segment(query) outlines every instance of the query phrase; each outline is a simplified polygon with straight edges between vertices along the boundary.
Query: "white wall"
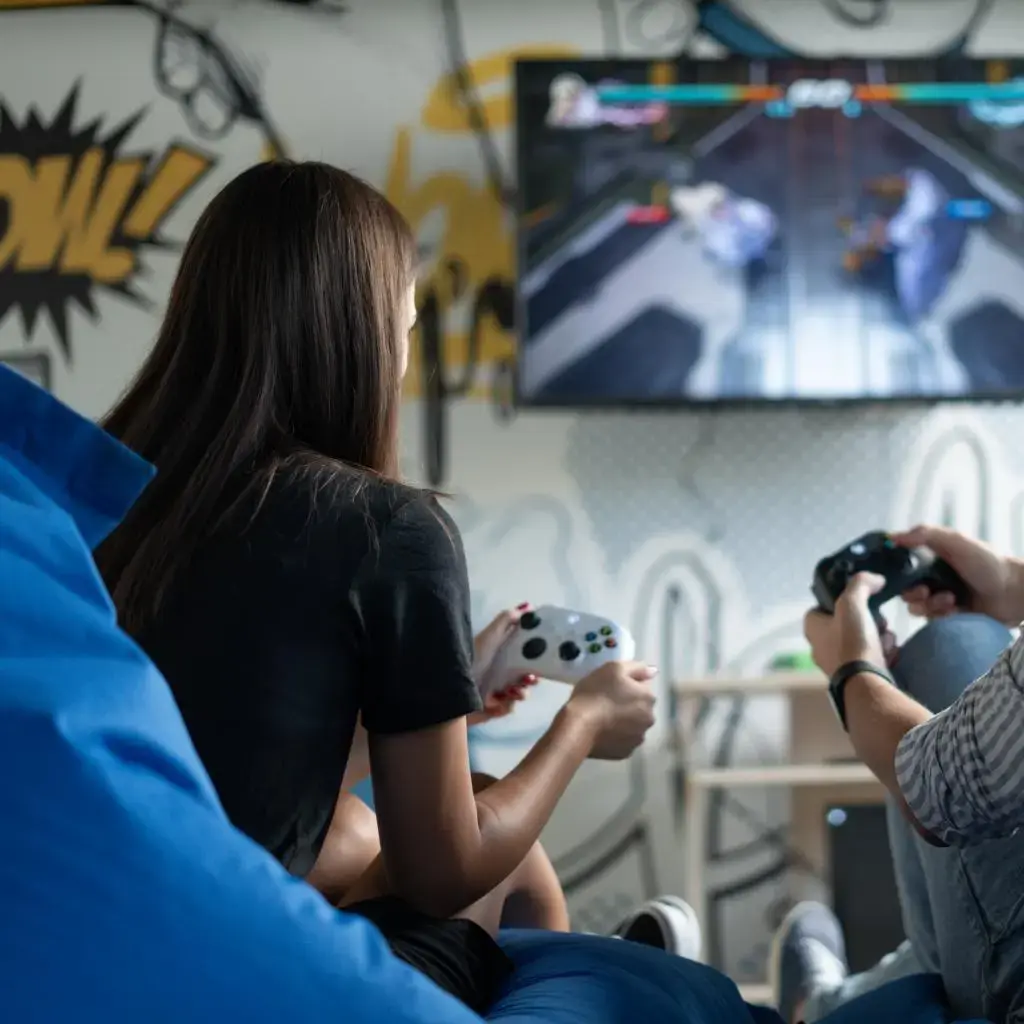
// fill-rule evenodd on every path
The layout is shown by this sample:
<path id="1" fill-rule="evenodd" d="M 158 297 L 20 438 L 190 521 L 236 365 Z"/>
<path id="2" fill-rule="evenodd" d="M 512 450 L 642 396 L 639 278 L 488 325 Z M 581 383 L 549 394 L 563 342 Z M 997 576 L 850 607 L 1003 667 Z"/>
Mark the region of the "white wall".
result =
<path id="1" fill-rule="evenodd" d="M 462 258 L 476 287 L 491 275 L 511 276 L 511 223 L 486 182 L 479 150 L 449 82 L 438 6 L 418 0 L 350 0 L 345 16 L 272 4 L 186 0 L 175 13 L 186 27 L 166 34 L 152 11 L 126 9 L 0 11 L 0 358 L 45 357 L 56 393 L 88 414 L 100 414 L 123 387 L 153 337 L 177 256 L 173 250 L 138 245 L 138 266 L 109 230 L 138 201 L 108 175 L 90 218 L 59 226 L 51 213 L 58 198 L 26 155 L 26 138 L 48 141 L 52 155 L 68 154 L 74 140 L 38 128 L 18 134 L 31 114 L 47 126 L 78 82 L 72 136 L 99 120 L 98 140 L 136 113 L 140 117 L 117 155 L 158 162 L 174 145 L 173 172 L 152 186 L 128 226 L 145 238 L 142 214 L 183 193 L 156 228 L 163 238 L 180 242 L 213 192 L 280 138 L 290 154 L 323 158 L 355 170 L 385 189 L 411 220 L 432 259 Z M 1024 545 L 1024 463 L 1019 442 L 1024 416 L 1015 408 L 899 413 L 861 412 L 693 415 L 522 415 L 509 424 L 496 417 L 481 390 L 451 413 L 451 467 L 481 621 L 500 607 L 526 599 L 591 607 L 629 622 L 665 678 L 724 665 L 755 672 L 776 652 L 797 649 L 810 569 L 819 556 L 864 529 L 943 517 L 1019 551 Z M 679 880 L 666 766 L 654 747 L 631 766 L 587 770 L 553 823 L 547 839 L 568 880 L 596 871 L 572 893 L 580 924 L 600 927 L 651 886 L 670 890 Z M 467 45 L 508 174 L 508 60 L 517 53 L 601 53 L 622 36 L 621 53 L 675 52 L 688 34 L 693 14 L 686 0 L 523 0 L 462 3 Z M 885 26 L 868 31 L 840 25 L 817 0 L 736 0 L 734 7 L 787 46 L 806 54 L 921 54 L 941 50 L 967 25 L 975 0 L 899 0 Z M 760 974 L 776 882 L 722 908 L 726 965 L 739 975 Z M 564 692 L 551 684 L 511 720 L 491 729 L 481 755 L 491 769 L 509 764 L 544 724 Z M 1024 53 L 1024 4 L 999 0 L 971 40 L 978 54 Z M 772 757 L 781 737 L 778 708 L 763 704 L 743 718 L 730 757 Z M 762 843 L 716 871 L 716 881 L 736 881 L 772 863 L 778 854 Z M 415 379 L 407 408 L 406 439 L 410 471 L 416 473 L 423 446 Z M 25 318 L 35 295 L 58 296 L 53 310 L 67 317 L 66 351 L 46 309 L 30 330 Z M 450 360 L 457 365 L 465 343 L 466 303 L 446 310 Z M 745 807 L 770 824 L 786 814 L 777 796 L 743 793 Z M 494 359 L 510 354 L 513 340 L 492 329 L 486 334 L 482 386 Z M 752 838 L 748 827 L 724 811 L 725 845 L 742 845 Z M 233 110 L 231 78 L 243 80 L 251 109 Z M 32 227 L 35 254 L 10 244 L 23 223 Z M 720 52 L 700 34 L 694 52 Z"/>

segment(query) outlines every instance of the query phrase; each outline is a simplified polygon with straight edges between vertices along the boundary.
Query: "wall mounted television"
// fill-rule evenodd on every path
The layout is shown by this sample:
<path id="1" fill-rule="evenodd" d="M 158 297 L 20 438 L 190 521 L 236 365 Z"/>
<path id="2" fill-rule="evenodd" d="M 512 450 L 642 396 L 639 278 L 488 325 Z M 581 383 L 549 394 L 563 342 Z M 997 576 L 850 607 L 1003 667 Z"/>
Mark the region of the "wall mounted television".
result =
<path id="1" fill-rule="evenodd" d="M 521 61 L 516 67 L 518 401 L 522 405 L 567 407 L 1018 399 L 1024 396 L 1024 60 L 955 60 Z"/>

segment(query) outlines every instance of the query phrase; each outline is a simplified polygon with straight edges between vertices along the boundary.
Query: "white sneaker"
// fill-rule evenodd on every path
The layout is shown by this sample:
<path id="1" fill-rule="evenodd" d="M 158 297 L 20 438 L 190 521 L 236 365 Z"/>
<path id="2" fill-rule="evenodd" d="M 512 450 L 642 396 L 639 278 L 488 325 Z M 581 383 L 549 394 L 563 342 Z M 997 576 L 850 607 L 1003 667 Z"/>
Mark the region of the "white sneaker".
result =
<path id="1" fill-rule="evenodd" d="M 795 1019 L 797 1008 L 809 997 L 840 988 L 848 973 L 844 939 L 840 922 L 830 908 L 820 903 L 808 901 L 799 903 L 789 911 L 773 937 L 769 957 L 769 977 L 772 984 L 775 1004 L 787 1024 Z"/>
<path id="2" fill-rule="evenodd" d="M 702 953 L 702 937 L 700 925 L 695 912 L 688 903 L 676 896 L 666 895 L 657 897 L 644 903 L 634 911 L 615 929 L 614 934 L 624 940 L 655 947 L 676 956 L 699 961 Z"/>

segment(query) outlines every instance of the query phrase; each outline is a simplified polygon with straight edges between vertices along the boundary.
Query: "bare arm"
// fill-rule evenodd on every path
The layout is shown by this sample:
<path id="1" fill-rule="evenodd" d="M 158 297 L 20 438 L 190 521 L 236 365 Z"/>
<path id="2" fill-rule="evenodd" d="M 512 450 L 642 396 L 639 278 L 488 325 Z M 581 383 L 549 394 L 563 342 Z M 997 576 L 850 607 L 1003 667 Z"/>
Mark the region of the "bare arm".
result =
<path id="1" fill-rule="evenodd" d="M 925 838 L 937 843 L 960 844 L 1005 835 L 1024 824 L 1024 641 L 1017 640 L 985 675 L 970 686 L 950 708 L 935 717 L 913 700 L 870 673 L 850 678 L 846 692 L 847 725 L 856 751 L 899 801 L 905 815 Z M 1020 560 L 1002 557 L 990 546 L 946 528 L 921 526 L 892 538 L 906 547 L 927 546 L 952 565 L 970 590 L 968 608 L 1006 624 L 1017 623 L 1024 614 L 1024 579 Z M 830 620 L 812 612 L 804 621 L 817 661 L 829 673 L 846 661 L 863 658 L 881 665 L 883 653 L 868 608 L 868 598 L 883 582 L 856 576 L 838 603 L 836 616 Z M 917 587 L 903 595 L 913 613 L 930 616 L 944 616 L 957 609 L 954 594 Z"/>
<path id="2" fill-rule="evenodd" d="M 928 710 L 881 677 L 871 673 L 863 673 L 849 678 L 844 693 L 847 724 L 852 745 L 857 755 L 895 798 L 905 817 L 926 840 L 934 843 L 935 839 L 916 819 L 907 804 L 898 780 L 895 761 L 898 745 L 908 732 L 932 717 Z"/>
<path id="3" fill-rule="evenodd" d="M 370 736 L 370 749 L 383 858 L 388 877 L 396 893 L 424 911 L 440 917 L 450 916 L 489 893 L 517 868 L 539 836 L 576 771 L 590 754 L 600 723 L 598 707 L 572 700 L 556 717 L 553 725 L 513 772 L 480 794 L 474 794 L 470 775 L 467 726 L 464 718 L 408 734 Z"/>
<path id="4" fill-rule="evenodd" d="M 437 916 L 448 916 L 471 905 L 507 878 L 525 858 L 582 761 L 593 754 L 624 757 L 634 749 L 653 720 L 649 670 L 643 665 L 608 664 L 580 682 L 544 737 L 509 776 L 474 795 L 469 766 L 467 718 L 482 706 L 473 673 L 474 652 L 468 574 L 456 526 L 438 506 L 415 500 L 396 515 L 352 586 L 351 601 L 357 627 L 362 629 L 365 672 L 360 712 L 367 731 L 384 866 L 392 889 L 415 906 Z M 612 734 L 625 738 L 621 744 L 608 746 Z"/>
<path id="5" fill-rule="evenodd" d="M 902 692 L 887 679 L 871 670 L 852 675 L 846 682 L 843 696 L 845 725 L 856 753 L 894 797 L 906 818 L 927 841 L 935 842 L 934 837 L 921 826 L 907 804 L 900 786 L 895 764 L 897 749 L 906 734 L 932 717 L 927 709 Z M 805 616 L 804 627 L 816 663 L 827 676 L 833 676 L 843 665 L 860 662 L 881 667 L 886 664 L 886 637 L 892 634 L 881 634 L 870 608 L 870 598 L 885 585 L 883 577 L 862 573 L 852 578 L 837 601 L 832 615 L 815 608 Z"/>

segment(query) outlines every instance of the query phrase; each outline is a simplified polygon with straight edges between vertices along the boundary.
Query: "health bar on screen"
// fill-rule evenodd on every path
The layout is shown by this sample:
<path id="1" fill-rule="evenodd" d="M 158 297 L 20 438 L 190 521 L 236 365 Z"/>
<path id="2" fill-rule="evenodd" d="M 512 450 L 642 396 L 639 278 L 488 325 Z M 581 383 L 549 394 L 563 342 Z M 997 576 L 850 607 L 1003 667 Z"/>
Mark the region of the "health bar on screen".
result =
<path id="1" fill-rule="evenodd" d="M 993 83 L 964 82 L 960 83 L 923 83 L 883 85 L 860 85 L 855 88 L 854 97 L 862 102 L 898 102 L 920 104 L 959 104 L 983 101 L 996 102 L 1024 102 L 1024 82 Z"/>
<path id="2" fill-rule="evenodd" d="M 784 98 L 783 89 L 775 86 L 747 86 L 714 84 L 694 85 L 674 85 L 600 86 L 597 91 L 600 101 L 610 104 L 628 104 L 661 103 L 710 106 L 717 105 L 736 105 L 747 103 L 768 102 Z"/>
<path id="3" fill-rule="evenodd" d="M 598 95 L 602 102 L 613 104 L 665 103 L 670 104 L 704 106 L 764 103 L 786 99 L 786 90 L 780 86 L 751 86 L 712 84 L 645 85 L 598 86 Z M 907 104 L 963 104 L 984 101 L 993 102 L 1024 103 L 1024 82 L 989 83 L 981 82 L 956 83 L 914 83 L 852 86 L 850 98 L 865 103 L 897 102 Z"/>

